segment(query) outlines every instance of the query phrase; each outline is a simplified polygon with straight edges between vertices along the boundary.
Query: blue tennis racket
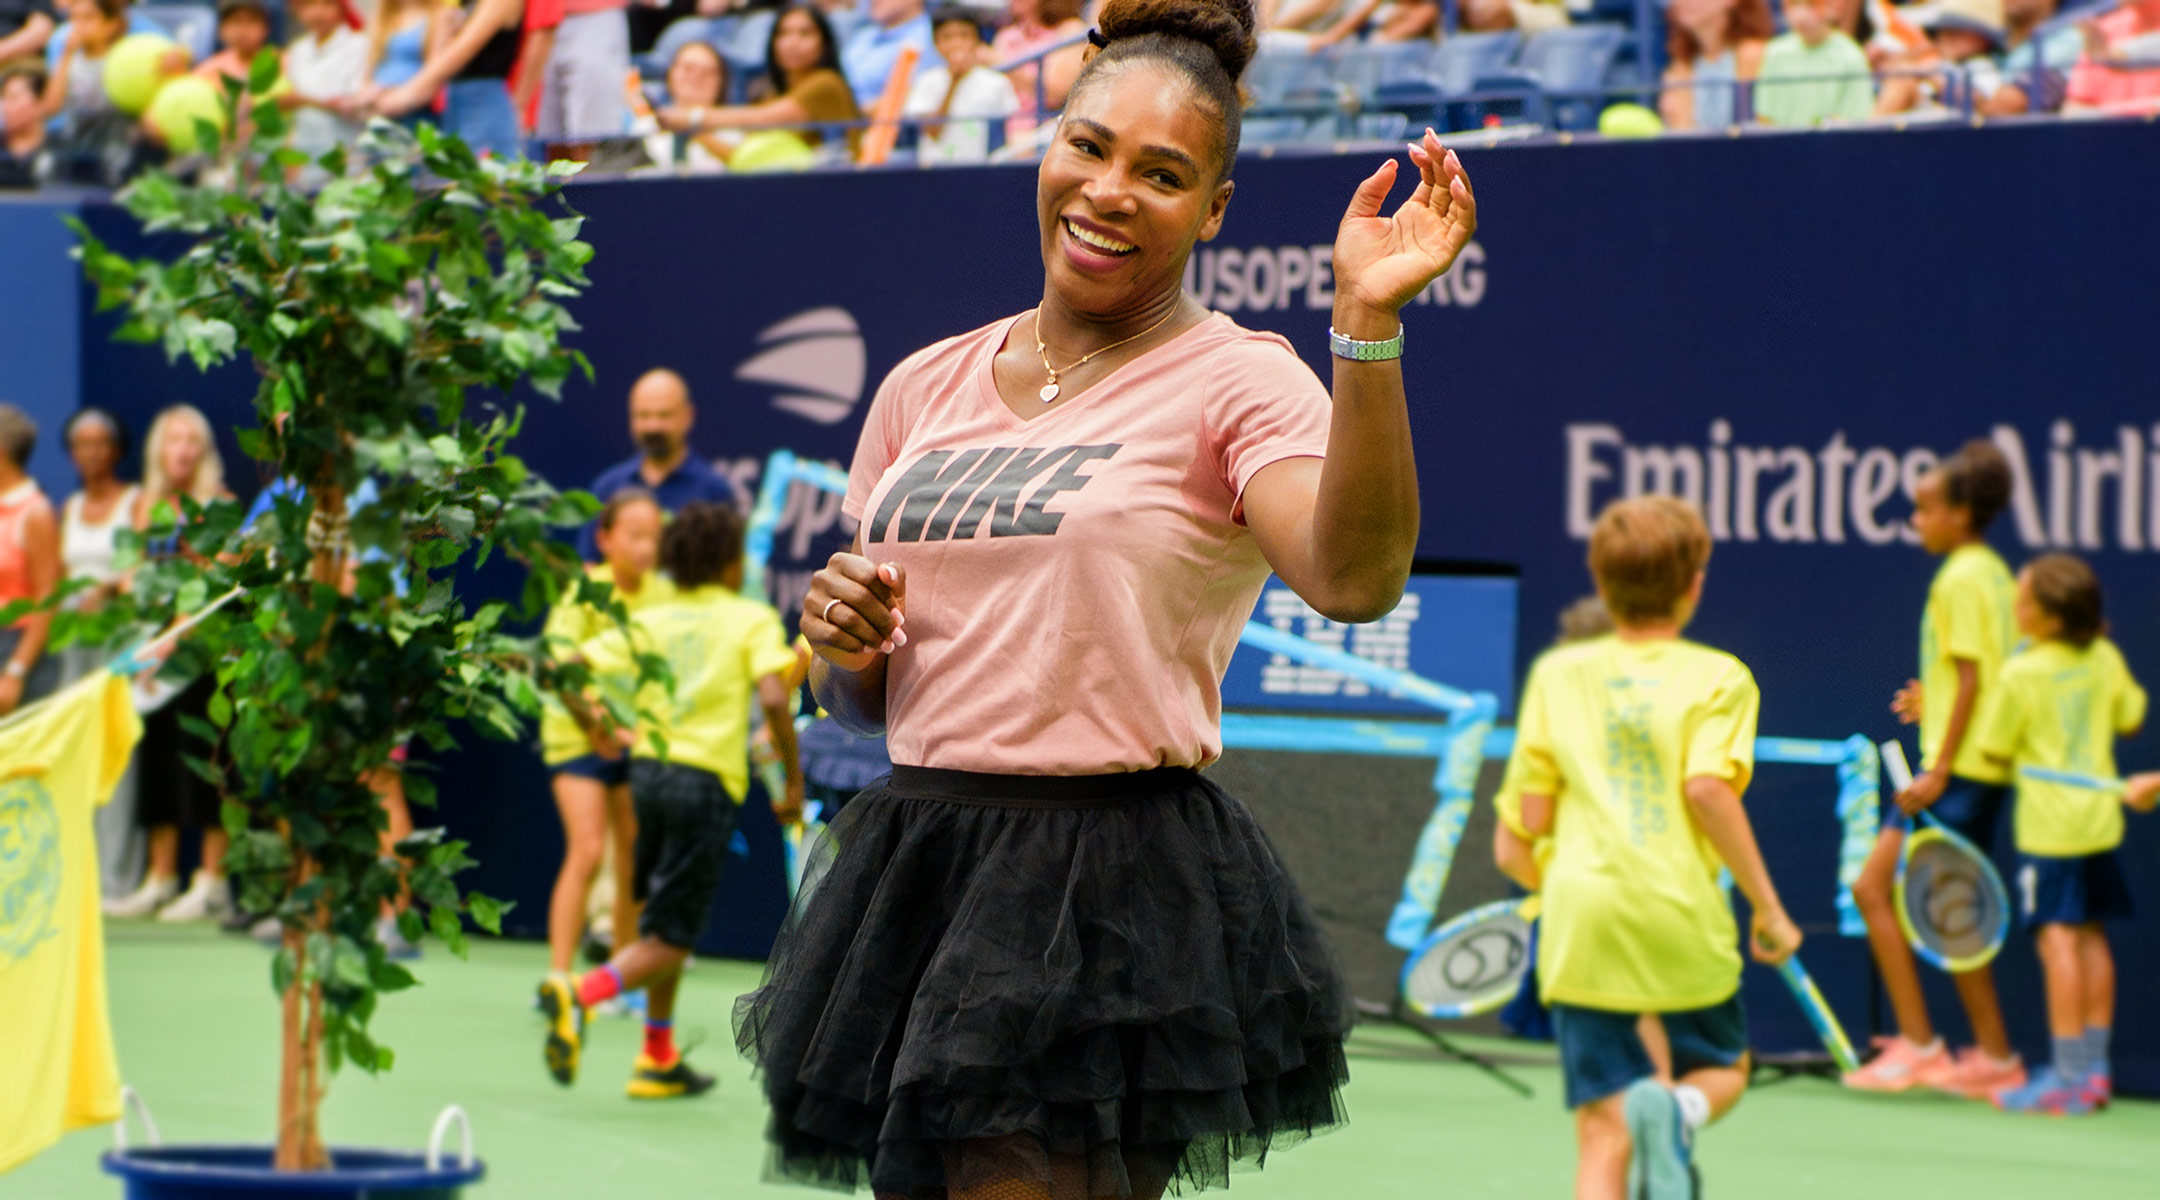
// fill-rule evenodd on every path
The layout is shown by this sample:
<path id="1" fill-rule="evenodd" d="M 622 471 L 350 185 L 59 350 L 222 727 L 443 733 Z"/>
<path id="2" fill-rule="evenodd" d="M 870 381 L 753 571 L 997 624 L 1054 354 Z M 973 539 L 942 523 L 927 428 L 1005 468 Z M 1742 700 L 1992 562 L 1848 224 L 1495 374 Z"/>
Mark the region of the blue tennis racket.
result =
<path id="1" fill-rule="evenodd" d="M 1906 833 L 1894 887 L 1894 906 L 1902 929 L 1916 953 L 1935 967 L 1949 972 L 1966 972 L 1988 965 L 2000 950 L 2008 933 L 2011 908 L 2009 894 L 1989 855 L 1924 810 L 1920 815 L 1921 827 Z M 1902 744 L 1892 739 L 1880 745 L 1883 767 L 1895 792 L 1901 793 L 1911 786 L 1913 777 Z"/>
<path id="2" fill-rule="evenodd" d="M 1850 1073 L 1859 1069 L 1860 1064 L 1849 1040 L 1835 1014 L 1795 955 L 1787 958 L 1776 969 L 1841 1072 Z"/>
<path id="3" fill-rule="evenodd" d="M 1531 969 L 1530 924 L 1536 913 L 1532 900 L 1504 900 L 1477 907 L 1457 916 L 1424 938 L 1410 954 L 1398 978 L 1404 1005 L 1430 1019 L 1459 1019 L 1491 1011 L 1507 1004 L 1519 991 L 1522 978 Z"/>

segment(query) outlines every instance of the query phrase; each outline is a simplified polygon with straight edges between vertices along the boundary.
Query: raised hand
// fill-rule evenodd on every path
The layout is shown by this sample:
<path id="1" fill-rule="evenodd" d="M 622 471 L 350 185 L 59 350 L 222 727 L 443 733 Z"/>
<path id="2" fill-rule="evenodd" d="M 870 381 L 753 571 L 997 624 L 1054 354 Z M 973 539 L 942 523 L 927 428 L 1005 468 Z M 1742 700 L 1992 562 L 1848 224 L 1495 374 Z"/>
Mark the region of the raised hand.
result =
<path id="1" fill-rule="evenodd" d="M 904 570 L 895 564 L 874 562 L 860 555 L 844 552 L 833 555 L 826 567 L 815 574 L 804 600 L 801 629 L 816 654 L 843 670 L 858 672 L 907 643 L 904 625 Z"/>
<path id="2" fill-rule="evenodd" d="M 1476 204 L 1468 176 L 1453 151 L 1445 150 L 1432 130 L 1427 128 L 1421 143 L 1410 144 L 1409 155 L 1421 178 L 1410 197 L 1390 216 L 1380 216 L 1382 204 L 1396 177 L 1397 163 L 1391 158 L 1357 188 L 1340 227 L 1332 261 L 1338 297 L 1376 311 L 1394 313 L 1449 268 L 1476 230 Z"/>

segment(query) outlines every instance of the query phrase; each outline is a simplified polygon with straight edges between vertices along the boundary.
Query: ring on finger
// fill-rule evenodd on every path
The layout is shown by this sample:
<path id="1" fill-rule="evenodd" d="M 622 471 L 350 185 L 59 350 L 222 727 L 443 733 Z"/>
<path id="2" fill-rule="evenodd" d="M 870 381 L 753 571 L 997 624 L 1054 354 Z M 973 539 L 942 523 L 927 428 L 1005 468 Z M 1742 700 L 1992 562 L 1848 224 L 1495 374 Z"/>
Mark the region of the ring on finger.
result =
<path id="1" fill-rule="evenodd" d="M 830 619 L 829 615 L 832 608 L 842 601 L 838 598 L 834 598 L 829 600 L 821 611 L 820 616 L 821 620 L 830 624 Z"/>

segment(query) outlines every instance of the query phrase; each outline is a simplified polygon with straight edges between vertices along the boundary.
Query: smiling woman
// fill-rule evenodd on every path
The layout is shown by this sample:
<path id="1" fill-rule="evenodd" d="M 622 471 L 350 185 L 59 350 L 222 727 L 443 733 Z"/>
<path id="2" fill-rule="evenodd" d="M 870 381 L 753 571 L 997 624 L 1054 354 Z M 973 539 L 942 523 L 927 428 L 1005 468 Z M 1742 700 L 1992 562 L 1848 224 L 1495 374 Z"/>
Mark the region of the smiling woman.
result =
<path id="1" fill-rule="evenodd" d="M 861 522 L 859 541 L 812 579 L 801 624 L 819 657 L 811 681 L 822 703 L 853 730 L 888 732 L 894 773 L 847 805 L 816 849 L 762 987 L 737 1007 L 737 1043 L 762 1068 L 780 1177 L 919 1200 L 1088 1200 L 1223 1185 L 1230 1167 L 1340 1123 L 1349 1003 L 1312 916 L 1249 811 L 1198 773 L 1220 754 L 1220 678 L 1270 570 L 1328 616 L 1375 619 L 1400 598 L 1418 532 L 1398 310 L 1448 268 L 1476 225 L 1468 176 L 1431 133 L 1409 151 L 1419 182 L 1393 215 L 1380 215 L 1398 164 L 1384 161 L 1356 190 L 1336 234 L 1333 394 L 1279 337 L 1246 330 L 1187 296 L 1180 283 L 1196 244 L 1216 236 L 1229 209 L 1238 136 L 1238 78 L 1253 51 L 1253 13 L 1246 0 L 1105 0 L 1098 36 L 1039 169 L 1037 204 L 1045 281 L 1039 306 L 915 353 L 886 379 L 866 420 L 843 510 Z"/>

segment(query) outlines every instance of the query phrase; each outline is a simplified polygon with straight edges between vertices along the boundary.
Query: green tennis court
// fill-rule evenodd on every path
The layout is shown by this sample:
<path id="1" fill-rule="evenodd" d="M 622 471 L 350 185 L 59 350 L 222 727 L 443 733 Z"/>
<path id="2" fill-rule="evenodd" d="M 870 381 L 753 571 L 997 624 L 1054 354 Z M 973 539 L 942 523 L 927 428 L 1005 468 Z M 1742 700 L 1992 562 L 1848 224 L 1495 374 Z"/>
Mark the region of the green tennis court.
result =
<path id="1" fill-rule="evenodd" d="M 754 963 L 701 962 L 686 982 L 678 1030 L 710 1038 L 692 1057 L 724 1078 L 719 1091 L 696 1101 L 636 1104 L 619 1092 L 640 1034 L 633 1020 L 596 1020 L 581 1085 L 563 1091 L 544 1076 L 530 991 L 544 969 L 544 948 L 532 943 L 479 943 L 465 964 L 431 946 L 419 990 L 387 999 L 376 1028 L 399 1055 L 396 1070 L 376 1080 L 351 1072 L 339 1078 L 325 1111 L 332 1143 L 419 1146 L 441 1107 L 460 1103 L 471 1116 L 490 1177 L 473 1195 L 509 1198 L 814 1195 L 758 1185 L 764 1116 L 746 1067 L 734 1054 L 727 1018 L 733 998 L 758 978 Z M 2160 1104 L 2125 1102 L 2099 1118 L 2072 1121 L 2005 1117 L 1981 1106 L 1937 1098 L 1883 1099 L 1845 1093 L 1822 1081 L 1800 1080 L 1759 1089 L 1709 1139 L 1702 1157 L 1707 1193 L 1756 1200 L 2080 1197 L 2150 1200 L 2160 1177 Z M 1472 1069 L 1412 1057 L 1414 1039 L 1393 1032 L 1359 1032 L 1348 1128 L 1273 1159 L 1265 1172 L 1235 1177 L 1232 1192 L 1253 1197 L 1451 1198 L 1563 1197 L 1570 1193 L 1574 1141 L 1551 1066 L 1519 1069 L 1539 1095 L 1523 1101 Z M 167 1141 L 267 1141 L 270 1129 L 276 1066 L 276 1018 L 266 955 L 251 943 L 198 928 L 168 928 L 136 922 L 109 926 L 113 1014 L 125 1077 L 146 1096 Z M 0 1181 L 0 1197 L 57 1200 L 118 1196 L 119 1185 L 96 1166 L 111 1130 L 82 1130 Z"/>

